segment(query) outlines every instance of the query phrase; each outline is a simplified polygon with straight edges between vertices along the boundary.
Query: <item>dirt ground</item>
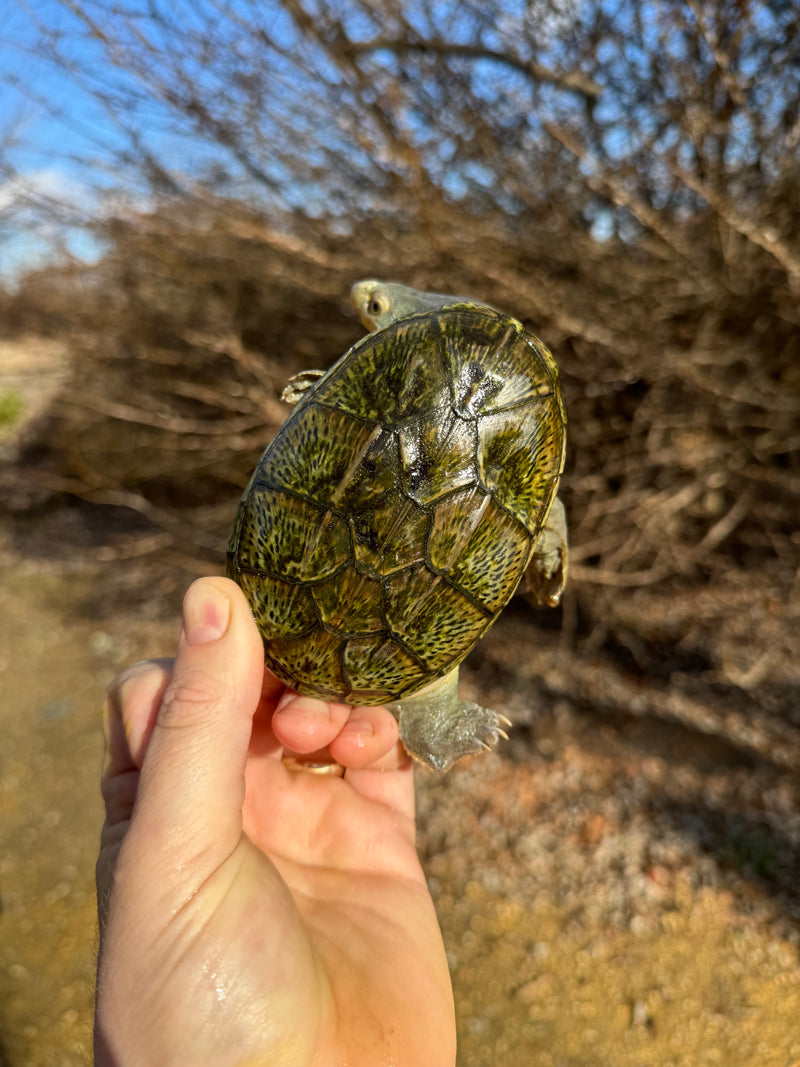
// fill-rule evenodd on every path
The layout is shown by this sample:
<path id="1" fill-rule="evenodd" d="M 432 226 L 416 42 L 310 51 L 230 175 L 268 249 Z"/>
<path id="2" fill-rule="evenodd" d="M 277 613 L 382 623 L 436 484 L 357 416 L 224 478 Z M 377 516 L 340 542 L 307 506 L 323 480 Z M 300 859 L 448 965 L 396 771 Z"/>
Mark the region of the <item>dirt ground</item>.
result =
<path id="1" fill-rule="evenodd" d="M 617 601 L 618 626 L 629 619 L 635 663 L 600 632 L 576 639 L 579 599 L 568 589 L 563 609 L 548 613 L 514 601 L 462 670 L 463 694 L 506 713 L 515 726 L 497 752 L 462 763 L 446 777 L 417 772 L 419 846 L 446 940 L 455 991 L 459 1032 L 459 1067 L 699 1067 L 800 1067 L 800 673 L 795 646 L 800 607 L 766 569 L 756 583 L 747 575 L 677 596 L 652 590 L 631 591 Z M 98 784 L 102 755 L 100 712 L 105 686 L 123 666 L 145 656 L 172 654 L 181 596 L 194 574 L 192 561 L 138 529 L 115 538 L 116 509 L 37 507 L 34 497 L 0 522 L 0 1067 L 72 1067 L 90 1062 L 95 924 L 93 868 L 102 817 Z M 0 392 L 19 395 L 24 415 L 0 440 L 0 458 L 14 459 L 16 445 L 64 375 L 58 351 L 28 343 L 1 347 Z"/>
<path id="2" fill-rule="evenodd" d="M 556 1067 L 701 1067 L 792 1067 L 800 1062 L 800 894 L 796 888 L 797 781 L 793 767 L 782 766 L 674 723 L 630 716 L 623 707 L 597 722 L 563 699 L 547 709 L 526 707 L 525 671 L 552 671 L 558 657 L 558 633 L 546 632 L 531 646 L 532 623 L 523 606 L 512 607 L 467 666 L 463 689 L 502 702 L 517 726 L 499 752 L 461 765 L 447 777 L 418 775 L 420 847 L 446 938 L 456 995 L 461 1067 L 536 1065 Z M 6 530 L 0 543 L 0 678 L 2 685 L 0 996 L 1 1067 L 69 1067 L 90 1062 L 92 975 L 95 936 L 93 865 L 101 819 L 98 779 L 101 760 L 100 711 L 104 687 L 122 665 L 148 654 L 169 653 L 177 630 L 177 610 L 186 575 L 164 572 L 143 589 L 130 578 L 127 595 L 113 584 L 120 565 L 63 560 L 57 564 L 21 557 Z M 498 689 L 499 664 L 506 656 L 525 664 L 517 688 Z M 724 821 L 733 808 L 740 821 Z"/>

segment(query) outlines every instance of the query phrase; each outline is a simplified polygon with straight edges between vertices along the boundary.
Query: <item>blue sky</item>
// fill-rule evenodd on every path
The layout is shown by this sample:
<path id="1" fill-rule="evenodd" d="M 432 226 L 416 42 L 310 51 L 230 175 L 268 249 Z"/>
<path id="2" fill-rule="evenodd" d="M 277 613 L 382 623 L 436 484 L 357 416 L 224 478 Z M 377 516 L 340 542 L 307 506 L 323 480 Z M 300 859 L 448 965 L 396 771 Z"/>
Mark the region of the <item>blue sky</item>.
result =
<path id="1" fill-rule="evenodd" d="M 136 166 L 120 168 L 115 156 L 130 142 L 127 135 L 78 82 L 114 88 L 117 115 L 174 173 L 196 177 L 210 162 L 221 161 L 230 168 L 238 189 L 255 198 L 259 192 L 236 161 L 226 160 L 224 150 L 188 130 L 189 122 L 175 124 L 167 106 L 148 93 L 164 71 L 157 62 L 151 74 L 137 79 L 111 64 L 83 23 L 57 0 L 6 0 L 0 43 L 0 140 L 8 146 L 0 170 L 0 279 L 46 257 L 62 241 L 71 252 L 86 258 L 98 251 L 80 225 L 54 225 L 51 219 L 18 208 L 9 216 L 9 205 L 25 200 L 64 199 L 72 208 L 77 222 L 102 210 L 104 191 L 123 182 L 133 202 L 149 194 L 144 182 L 136 189 Z M 239 15 L 266 29 L 278 48 L 271 51 L 267 70 L 269 106 L 259 112 L 255 156 L 280 188 L 278 196 L 286 206 L 300 205 L 313 212 L 315 187 L 297 188 L 295 173 L 285 173 L 272 146 L 286 147 L 273 112 L 283 107 L 302 143 L 303 158 L 326 174 L 334 145 L 356 167 L 368 171 L 371 160 L 359 157 L 358 137 L 332 123 L 330 113 L 313 104 L 314 84 L 308 84 L 308 94 L 298 90 L 296 30 L 277 4 L 267 0 L 199 0 L 171 0 L 163 6 L 172 20 L 187 28 L 221 11 L 217 26 L 223 54 L 241 58 L 243 70 L 258 70 L 259 54 L 236 23 Z M 188 75 L 201 84 L 208 96 L 232 100 L 234 122 L 237 116 L 237 89 L 189 47 L 177 57 Z M 497 177 L 491 169 L 472 159 L 460 175 L 446 165 L 439 176 L 454 196 L 466 191 L 470 183 L 490 187 Z M 445 26 L 420 26 L 420 32 L 445 32 L 452 40 L 470 40 L 471 17 L 461 17 L 457 0 L 430 7 L 433 19 L 441 23 L 448 10 L 453 16 Z M 81 8 L 135 45 L 135 38 L 107 0 L 79 0 Z M 525 16 L 525 0 L 510 0 L 503 6 L 505 26 L 489 30 L 489 45 L 501 47 L 502 33 Z M 382 24 L 345 5 L 351 33 L 367 38 L 383 31 Z M 487 93 L 498 76 L 497 63 L 474 63 L 477 92 Z M 38 54 L 55 45 L 74 69 L 72 77 Z M 433 127 L 426 136 L 437 156 L 442 146 L 442 129 Z M 320 210 L 332 210 L 329 187 L 323 199 L 316 189 Z M 125 12 L 139 5 L 147 14 L 148 0 L 125 0 Z M 313 79 L 313 61 L 325 64 L 323 53 L 315 52 L 305 74 Z M 502 79 L 508 86 L 519 76 L 503 68 Z M 146 29 L 157 46 L 163 45 L 150 23 Z M 165 41 L 165 69 L 174 56 Z M 578 0 L 563 0 L 568 11 Z M 390 54 L 384 62 L 396 64 Z M 412 124 L 419 118 L 405 115 Z"/>
<path id="2" fill-rule="evenodd" d="M 66 75 L 34 56 L 38 30 L 30 12 L 45 26 L 52 29 L 67 28 L 71 19 L 60 5 L 49 0 L 36 0 L 32 7 L 6 0 L 0 44 L 0 139 L 3 146 L 0 165 L 0 277 L 11 278 L 19 269 L 44 261 L 62 241 L 73 253 L 90 257 L 95 250 L 92 242 L 80 228 L 44 220 L 34 206 L 26 209 L 25 204 L 50 199 L 73 205 L 78 214 L 91 209 L 95 192 L 84 168 L 72 157 L 78 147 L 89 145 L 93 138 L 110 136 L 108 124 Z M 80 43 L 75 41 L 75 59 L 81 61 Z"/>
<path id="3" fill-rule="evenodd" d="M 84 258 L 98 253 L 85 223 L 104 215 L 112 195 L 141 210 L 154 203 L 146 172 L 147 152 L 184 186 L 205 179 L 213 163 L 226 177 L 212 188 L 257 204 L 329 214 L 352 211 L 354 185 L 361 190 L 360 211 L 387 209 L 382 192 L 406 177 L 404 157 L 364 103 L 384 95 L 431 177 L 453 197 L 484 192 L 514 211 L 513 197 L 504 204 L 506 151 L 471 151 L 471 117 L 448 105 L 448 82 L 427 80 L 390 49 L 371 52 L 363 62 L 364 80 L 356 87 L 308 36 L 302 40 L 279 0 L 121 0 L 75 0 L 77 8 L 96 18 L 115 40 L 108 52 L 62 0 L 0 0 L 0 281 L 63 247 Z M 686 171 L 695 167 L 695 149 L 680 122 L 682 49 L 691 38 L 692 8 L 676 6 L 668 19 L 661 0 L 562 0 L 555 19 L 545 0 L 494 0 L 503 17 L 477 26 L 460 0 L 410 1 L 400 9 L 420 19 L 419 34 L 465 42 L 478 38 L 487 46 L 569 71 L 580 59 L 572 45 L 584 17 L 602 16 L 608 28 L 592 74 L 602 89 L 592 115 L 607 159 L 641 178 L 656 208 L 673 195 L 673 182 L 663 163 L 672 150 Z M 732 165 L 748 160 L 770 140 L 780 163 L 785 153 L 780 124 L 786 100 L 795 100 L 799 74 L 788 65 L 771 74 L 772 46 L 788 43 L 789 0 L 754 0 L 740 58 L 748 105 L 727 132 Z M 544 118 L 585 135 L 584 101 L 546 81 L 534 92 L 526 75 L 492 59 L 481 58 L 456 68 L 476 100 L 492 112 L 500 130 L 506 118 L 518 169 L 535 156 Z M 344 12 L 348 32 L 365 41 L 393 32 L 392 4 L 379 19 L 348 0 L 318 0 L 335 13 Z M 595 217 L 587 219 L 595 238 L 609 238 L 620 214 L 598 196 Z M 614 31 L 621 19 L 630 27 L 632 11 L 641 15 L 641 40 Z M 578 180 L 593 165 L 589 151 L 578 161 L 565 158 Z M 91 91 L 113 96 L 113 107 L 105 110 Z M 60 213 L 35 211 L 41 201 L 60 208 Z M 524 196 L 537 194 L 535 167 Z M 195 87 L 207 120 L 193 111 Z M 654 54 L 659 57 L 660 78 L 650 78 Z M 698 37 L 696 43 L 710 67 L 709 51 Z M 142 20 L 129 18 L 139 8 Z"/>
<path id="4" fill-rule="evenodd" d="M 6 19 L 0 35 L 0 136 L 10 146 L 0 178 L 0 280 L 42 260 L 60 245 L 82 258 L 91 258 L 99 249 L 80 222 L 103 213 L 104 194 L 123 183 L 132 204 L 148 204 L 149 189 L 134 165 L 121 166 L 115 156 L 129 144 L 131 132 L 177 175 L 195 178 L 212 162 L 222 162 L 234 175 L 230 189 L 248 197 L 271 196 L 267 183 L 259 188 L 236 159 L 226 158 L 225 150 L 189 129 L 192 120 L 175 121 L 168 105 L 157 98 L 161 75 L 172 86 L 185 76 L 200 86 L 222 122 L 250 121 L 229 71 L 231 57 L 245 73 L 263 76 L 266 84 L 265 103 L 254 122 L 254 157 L 275 184 L 277 202 L 310 210 L 335 211 L 335 182 L 298 187 L 296 175 L 283 169 L 279 150 L 292 146 L 279 125 L 287 117 L 306 161 L 327 178 L 335 151 L 368 176 L 372 161 L 359 146 L 359 130 L 332 123 L 328 101 L 314 103 L 314 61 L 324 82 L 324 54 L 312 50 L 310 65 L 294 67 L 299 48 L 294 27 L 273 0 L 171 0 L 163 5 L 171 21 L 188 28 L 221 12 L 213 27 L 218 36 L 219 71 L 188 38 L 179 49 L 167 30 L 162 41 L 151 20 L 141 24 L 161 61 L 135 75 L 126 70 L 125 46 L 136 52 L 136 29 L 105 0 L 80 0 L 80 7 L 121 37 L 124 55 L 119 66 L 111 66 L 106 53 L 79 19 L 57 0 L 6 0 Z M 433 175 L 454 198 L 468 193 L 471 187 L 497 193 L 501 175 L 478 157 L 461 160 L 456 168 L 447 157 L 447 89 L 442 85 L 439 110 L 427 116 L 405 110 L 400 120 L 411 126 Z M 533 37 L 539 50 L 536 58 L 557 65 L 581 0 L 564 0 L 559 17 L 533 15 L 537 7 L 522 0 L 509 0 L 502 5 L 503 19 L 484 28 L 487 45 L 502 50 L 511 38 L 524 56 L 525 38 L 519 31 L 530 19 L 537 18 Z M 516 107 L 529 96 L 526 76 L 488 59 L 472 62 L 473 91 L 491 107 Z M 468 43 L 475 32 L 473 16 L 462 12 L 456 0 L 424 7 L 420 31 Z M 18 209 L 8 218 L 9 203 L 27 198 L 62 199 L 74 215 L 57 226 L 48 215 Z M 352 34 L 367 39 L 386 30 L 391 35 L 391 16 L 386 27 L 345 4 Z M 278 47 L 269 51 L 268 61 L 238 24 L 238 16 L 258 29 L 263 26 Z M 113 117 L 91 95 L 92 86 L 113 92 L 116 102 Z M 73 64 L 72 76 L 39 54 L 57 47 L 63 61 Z M 540 98 L 554 114 L 559 114 L 559 91 L 545 88 Z M 383 79 L 384 89 L 398 60 L 387 52 Z M 140 6 L 147 17 L 148 0 L 125 0 L 124 12 Z M 540 136 L 536 113 L 530 112 L 531 136 Z M 593 223 L 596 237 L 610 236 L 602 227 L 603 217 Z M 573 98 L 560 102 L 570 108 L 581 103 Z M 370 135 L 380 144 L 380 130 L 371 129 Z M 458 117 L 455 121 L 459 137 L 465 133 Z M 606 0 L 612 10 L 618 0 Z"/>
<path id="5" fill-rule="evenodd" d="M 150 203 L 148 183 L 135 163 L 125 162 L 125 153 L 136 139 L 175 175 L 196 178 L 214 162 L 228 163 L 220 146 L 191 131 L 190 120 L 175 121 L 168 105 L 158 99 L 159 77 L 177 77 L 166 69 L 172 59 L 203 87 L 209 99 L 237 91 L 188 44 L 177 52 L 168 31 L 162 39 L 152 21 L 145 27 L 157 55 L 160 48 L 166 61 L 136 75 L 110 63 L 107 54 L 82 21 L 56 0 L 6 0 L 0 37 L 0 255 L 0 280 L 10 278 L 27 266 L 36 266 L 62 247 L 82 258 L 93 258 L 99 248 L 81 224 L 103 213 L 111 189 L 138 207 Z M 227 0 L 221 4 L 171 0 L 165 7 L 175 24 L 186 29 L 224 9 L 217 26 L 222 54 L 241 57 L 246 70 L 250 46 L 236 19 L 239 13 L 268 29 L 271 40 L 294 56 L 293 25 L 269 0 Z M 81 0 L 81 8 L 120 35 L 123 46 L 136 50 L 136 24 L 117 17 L 106 0 Z M 272 53 L 269 72 L 271 97 L 279 102 L 288 94 L 296 100 L 297 78 L 289 61 L 282 70 L 280 54 Z M 260 145 L 260 159 L 284 191 L 293 188 L 276 159 Z M 34 205 L 58 200 L 67 205 L 59 224 Z M 234 161 L 231 171 L 247 195 L 257 198 L 258 190 Z M 92 90 L 114 95 L 114 109 L 106 109 L 93 97 Z M 268 109 L 258 116 L 262 128 L 276 138 Z M 69 73 L 47 57 L 55 51 L 73 69 Z M 125 12 L 135 10 L 139 0 L 126 0 Z"/>
<path id="6" fill-rule="evenodd" d="M 103 195 L 120 186 L 121 178 L 117 156 L 130 142 L 127 134 L 92 96 L 89 87 L 107 85 L 116 93 L 125 93 L 126 76 L 108 63 L 106 56 L 77 18 L 56 0 L 5 0 L 0 41 L 0 280 L 12 278 L 22 269 L 42 263 L 63 249 L 83 259 L 93 259 L 100 248 L 82 224 L 103 212 Z M 148 145 L 156 150 L 167 150 L 172 163 L 191 171 L 212 153 L 199 140 L 183 142 L 161 125 L 164 113 L 155 106 L 135 120 L 146 125 Z M 132 202 L 140 204 L 147 193 L 146 186 L 134 187 L 136 169 L 132 167 L 121 179 Z M 74 67 L 72 75 L 47 59 L 47 51 L 57 44 L 60 55 Z M 110 8 L 103 0 L 85 0 L 86 10 Z M 38 205 L 57 204 L 56 213 L 37 210 Z M 124 105 L 118 111 L 128 119 Z"/>

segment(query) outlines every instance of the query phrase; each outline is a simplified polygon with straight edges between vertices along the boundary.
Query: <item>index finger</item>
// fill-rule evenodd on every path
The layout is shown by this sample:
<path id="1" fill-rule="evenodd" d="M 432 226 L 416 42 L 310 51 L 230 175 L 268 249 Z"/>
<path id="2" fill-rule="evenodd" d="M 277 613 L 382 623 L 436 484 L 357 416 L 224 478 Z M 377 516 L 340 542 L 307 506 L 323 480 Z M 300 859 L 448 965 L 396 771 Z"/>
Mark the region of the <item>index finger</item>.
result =
<path id="1" fill-rule="evenodd" d="M 174 660 L 170 658 L 159 658 L 136 663 L 122 671 L 109 686 L 104 707 L 104 729 L 106 748 L 102 777 L 104 782 L 128 771 L 140 769 L 165 691 L 172 677 Z"/>

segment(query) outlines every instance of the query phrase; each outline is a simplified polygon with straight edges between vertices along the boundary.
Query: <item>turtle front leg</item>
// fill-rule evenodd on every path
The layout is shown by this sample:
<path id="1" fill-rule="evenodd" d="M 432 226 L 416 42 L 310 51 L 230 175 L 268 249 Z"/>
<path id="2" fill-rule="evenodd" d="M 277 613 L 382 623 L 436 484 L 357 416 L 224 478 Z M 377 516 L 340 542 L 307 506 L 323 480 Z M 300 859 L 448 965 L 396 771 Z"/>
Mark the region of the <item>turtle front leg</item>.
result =
<path id="1" fill-rule="evenodd" d="M 290 378 L 281 395 L 281 400 L 287 404 L 294 405 L 307 396 L 309 392 L 327 372 L 320 370 L 308 370 L 299 373 Z"/>
<path id="2" fill-rule="evenodd" d="M 557 607 L 566 583 L 568 570 L 568 548 L 566 514 L 563 505 L 557 497 L 551 506 L 546 522 L 540 533 L 518 591 L 539 605 Z"/>
<path id="3" fill-rule="evenodd" d="M 402 743 L 411 756 L 438 771 L 446 771 L 463 756 L 492 748 L 500 737 L 508 738 L 502 727 L 511 725 L 508 719 L 489 709 L 459 699 L 457 690 L 458 668 L 422 691 L 385 706 L 398 718 Z"/>

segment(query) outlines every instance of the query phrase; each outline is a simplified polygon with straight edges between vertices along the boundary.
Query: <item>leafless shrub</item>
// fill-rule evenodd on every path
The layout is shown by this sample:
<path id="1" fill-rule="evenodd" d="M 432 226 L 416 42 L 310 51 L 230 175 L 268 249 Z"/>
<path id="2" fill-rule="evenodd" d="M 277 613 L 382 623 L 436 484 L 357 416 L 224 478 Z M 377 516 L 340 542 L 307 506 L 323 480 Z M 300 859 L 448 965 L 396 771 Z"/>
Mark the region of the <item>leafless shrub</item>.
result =
<path id="1" fill-rule="evenodd" d="M 589 648 L 618 647 L 647 670 L 672 620 L 724 684 L 758 685 L 765 675 L 797 682 L 785 637 L 796 613 L 797 513 L 800 482 L 798 165 L 800 152 L 800 33 L 788 5 L 701 3 L 537 4 L 512 17 L 499 5 L 304 1 L 231 5 L 203 0 L 186 13 L 155 0 L 146 11 L 85 1 L 66 6 L 105 64 L 77 64 L 69 30 L 40 27 L 37 55 L 67 70 L 118 125 L 109 162 L 153 199 L 104 216 L 96 226 L 108 250 L 97 266 L 74 277 L 75 380 L 62 398 L 37 463 L 25 473 L 87 499 L 133 507 L 166 534 L 207 554 L 220 549 L 238 491 L 284 412 L 276 398 L 285 379 L 304 366 L 329 365 L 361 332 L 341 300 L 355 278 L 374 275 L 487 299 L 526 320 L 559 357 L 569 415 L 570 456 L 564 491 L 572 525 L 574 582 L 565 612 Z M 785 619 L 780 638 L 764 623 L 749 659 L 740 637 L 719 652 L 714 637 L 745 588 Z M 695 633 L 686 608 L 698 587 L 721 591 Z M 186 156 L 168 149 L 166 131 L 205 154 L 204 174 L 186 175 Z M 24 285 L 17 304 L 36 299 Z"/>

